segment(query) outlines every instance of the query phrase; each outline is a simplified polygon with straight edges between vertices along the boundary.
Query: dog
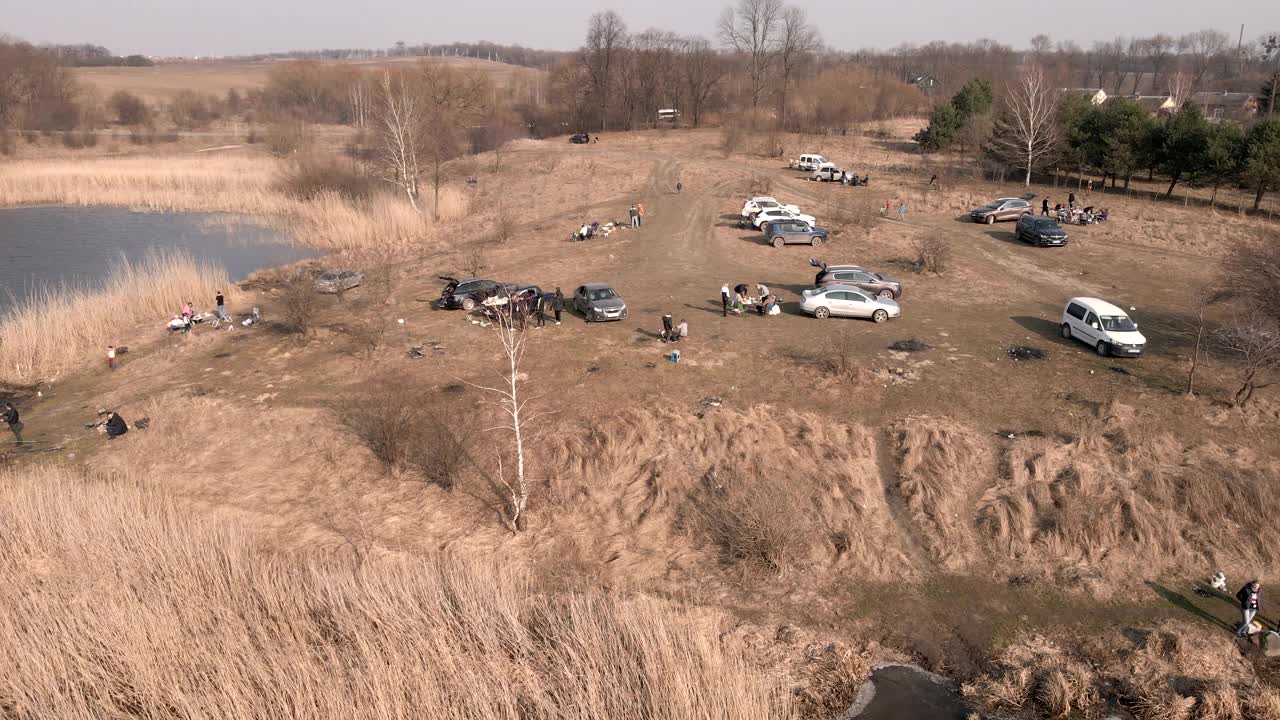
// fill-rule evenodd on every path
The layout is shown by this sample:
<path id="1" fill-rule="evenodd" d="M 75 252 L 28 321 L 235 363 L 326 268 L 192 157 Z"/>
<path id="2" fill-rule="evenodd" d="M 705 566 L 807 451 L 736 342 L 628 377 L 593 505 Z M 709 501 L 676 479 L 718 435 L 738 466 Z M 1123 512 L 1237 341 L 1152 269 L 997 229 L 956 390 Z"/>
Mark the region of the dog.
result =
<path id="1" fill-rule="evenodd" d="M 1224 573 L 1219 570 L 1211 579 L 1210 586 L 1214 589 L 1223 593 L 1227 592 L 1227 579 Z"/>

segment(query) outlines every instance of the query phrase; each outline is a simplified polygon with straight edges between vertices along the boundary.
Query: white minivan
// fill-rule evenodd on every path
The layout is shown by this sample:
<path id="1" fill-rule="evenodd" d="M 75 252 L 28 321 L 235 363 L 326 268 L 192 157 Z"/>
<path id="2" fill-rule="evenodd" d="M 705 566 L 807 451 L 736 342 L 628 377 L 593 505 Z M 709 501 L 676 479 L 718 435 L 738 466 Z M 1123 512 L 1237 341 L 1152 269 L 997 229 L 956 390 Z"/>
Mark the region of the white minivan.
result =
<path id="1" fill-rule="evenodd" d="M 1078 340 L 1094 348 L 1099 355 L 1106 356 L 1110 355 L 1136 357 L 1145 351 L 1146 339 L 1138 330 L 1137 324 L 1120 308 L 1103 300 L 1087 297 L 1077 297 L 1069 300 L 1062 315 L 1061 333 L 1064 338 Z"/>
<path id="2" fill-rule="evenodd" d="M 802 154 L 792 165 L 794 169 L 812 172 L 822 166 L 830 162 L 822 156 L 817 154 Z"/>

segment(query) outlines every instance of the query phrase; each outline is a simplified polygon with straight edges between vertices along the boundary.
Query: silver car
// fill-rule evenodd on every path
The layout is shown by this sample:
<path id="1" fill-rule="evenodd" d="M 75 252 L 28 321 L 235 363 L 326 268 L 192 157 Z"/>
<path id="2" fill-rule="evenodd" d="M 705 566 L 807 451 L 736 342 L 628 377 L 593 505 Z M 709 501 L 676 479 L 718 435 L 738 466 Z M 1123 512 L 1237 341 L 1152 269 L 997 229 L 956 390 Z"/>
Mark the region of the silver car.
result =
<path id="1" fill-rule="evenodd" d="M 832 316 L 845 317 L 868 318 L 878 323 L 900 316 L 900 307 L 894 299 L 873 296 L 855 286 L 832 284 L 805 290 L 802 294 L 801 309 L 821 320 Z"/>
<path id="2" fill-rule="evenodd" d="M 613 288 L 604 284 L 590 284 L 577 287 L 572 300 L 572 307 L 583 316 L 587 322 L 622 320 L 627 317 L 627 309 L 624 301 Z"/>

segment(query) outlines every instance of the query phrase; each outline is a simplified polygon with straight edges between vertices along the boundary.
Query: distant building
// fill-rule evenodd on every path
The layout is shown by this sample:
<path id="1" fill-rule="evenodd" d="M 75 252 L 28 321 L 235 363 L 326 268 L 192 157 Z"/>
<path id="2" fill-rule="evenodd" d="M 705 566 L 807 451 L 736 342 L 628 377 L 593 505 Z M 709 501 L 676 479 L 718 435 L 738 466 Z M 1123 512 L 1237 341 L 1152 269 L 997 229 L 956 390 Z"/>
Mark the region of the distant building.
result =
<path id="1" fill-rule="evenodd" d="M 1064 95 L 1073 95 L 1087 98 L 1092 105 L 1101 105 L 1106 101 L 1108 96 L 1104 90 L 1100 88 L 1064 88 L 1059 91 Z"/>
<path id="2" fill-rule="evenodd" d="M 1128 95 L 1122 97 L 1133 102 L 1153 116 L 1162 116 L 1171 114 L 1177 110 L 1178 104 L 1171 95 Z M 1122 96 L 1114 96 L 1110 99 L 1115 99 Z"/>
<path id="3" fill-rule="evenodd" d="M 1205 117 L 1211 122 L 1231 122 L 1236 123 L 1248 121 L 1256 115 L 1258 104 L 1257 98 L 1252 93 L 1228 92 L 1196 92 L 1188 101 L 1201 109 Z"/>
<path id="4" fill-rule="evenodd" d="M 657 112 L 657 120 L 664 122 L 670 122 L 674 123 L 681 115 L 681 112 L 677 109 L 667 108 L 669 109 L 659 109 Z"/>

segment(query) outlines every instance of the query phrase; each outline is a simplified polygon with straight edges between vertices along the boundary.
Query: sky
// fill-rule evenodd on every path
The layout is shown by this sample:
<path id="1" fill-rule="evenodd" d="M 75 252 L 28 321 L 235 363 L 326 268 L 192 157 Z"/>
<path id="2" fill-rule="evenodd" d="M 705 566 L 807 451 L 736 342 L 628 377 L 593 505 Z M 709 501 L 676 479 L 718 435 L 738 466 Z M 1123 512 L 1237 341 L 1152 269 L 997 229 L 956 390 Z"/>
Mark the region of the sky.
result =
<path id="1" fill-rule="evenodd" d="M 602 0 L 162 0 L 2 0 L 0 31 L 36 43 L 89 43 L 103 45 L 120 55 L 136 53 L 159 56 L 207 56 L 324 48 L 386 48 L 401 40 L 410 44 L 484 40 L 544 49 L 573 49 L 581 44 L 589 15 L 603 9 L 615 9 L 634 32 L 653 27 L 714 38 L 717 19 L 728 0 L 648 0 L 609 4 Z M 1093 41 L 1160 32 L 1176 35 L 1205 28 L 1220 29 L 1236 39 L 1243 22 L 1246 41 L 1280 28 L 1280 4 L 1274 0 L 1076 0 L 1045 3 L 993 0 L 795 0 L 791 3 L 805 9 L 829 45 L 837 49 L 888 48 L 904 43 L 922 44 L 934 40 L 965 42 L 985 37 L 1021 48 L 1038 32 L 1088 47 Z"/>

